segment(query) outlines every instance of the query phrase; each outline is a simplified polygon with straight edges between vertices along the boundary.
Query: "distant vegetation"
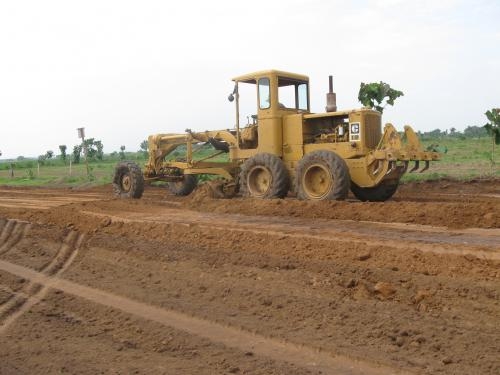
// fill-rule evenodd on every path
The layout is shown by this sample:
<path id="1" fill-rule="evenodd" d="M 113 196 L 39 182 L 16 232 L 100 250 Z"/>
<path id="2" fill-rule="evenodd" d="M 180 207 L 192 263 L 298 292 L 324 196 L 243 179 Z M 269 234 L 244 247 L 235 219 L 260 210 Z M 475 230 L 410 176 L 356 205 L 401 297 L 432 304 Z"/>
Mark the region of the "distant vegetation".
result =
<path id="1" fill-rule="evenodd" d="M 148 157 L 147 150 L 147 141 L 142 141 L 137 152 L 127 152 L 124 145 L 118 150 L 104 155 L 102 142 L 92 139 L 88 139 L 88 148 L 90 176 L 87 176 L 85 164 L 83 162 L 83 146 L 75 146 L 70 154 L 66 153 L 67 147 L 63 145 L 59 146 L 60 153 L 56 155 L 53 151 L 49 150 L 37 158 L 27 158 L 21 155 L 14 160 L 0 161 L 0 185 L 30 185 L 37 186 L 42 185 L 73 186 L 87 184 L 106 184 L 111 182 L 115 164 L 122 160 L 132 160 L 143 166 Z M 443 154 L 442 161 L 431 163 L 430 169 L 422 174 L 418 173 L 406 174 L 403 178 L 403 182 L 445 178 L 467 179 L 496 176 L 500 178 L 500 171 L 499 164 L 491 154 L 492 139 L 486 128 L 479 126 L 469 126 L 463 131 L 459 131 L 453 127 L 446 130 L 437 129 L 425 132 L 417 132 L 425 148 L 437 150 Z M 197 150 L 195 159 L 202 159 L 215 151 L 210 145 L 200 145 L 193 147 Z M 169 155 L 168 159 L 178 159 L 182 160 L 185 156 L 186 146 L 181 146 Z M 227 154 L 221 154 L 214 160 L 223 161 L 227 160 Z"/>
<path id="2" fill-rule="evenodd" d="M 417 133 L 422 141 L 437 140 L 463 139 L 462 140 L 488 137 L 488 133 L 484 127 L 476 126 L 469 126 L 462 132 L 458 131 L 457 129 L 453 127 L 448 130 L 444 130 L 436 129 L 431 131 L 425 132 L 418 131 Z"/>
<path id="3" fill-rule="evenodd" d="M 438 162 L 432 162 L 429 170 L 422 174 L 417 173 L 407 174 L 403 177 L 403 181 L 428 180 L 444 178 L 469 179 L 487 177 L 500 177 L 500 168 L 497 167 L 498 164 L 492 164 L 490 149 L 491 139 L 487 131 L 484 127 L 476 126 L 469 126 L 462 132 L 457 130 L 453 127 L 448 130 L 444 130 L 436 129 L 432 131 L 424 132 L 418 132 L 419 137 L 424 145 L 430 149 L 434 149 L 442 153 L 442 160 Z"/>
<path id="4" fill-rule="evenodd" d="M 62 150 L 66 151 L 67 147 L 63 145 L 59 146 L 60 154 L 56 155 L 50 150 L 36 158 L 28 158 L 20 155 L 14 160 L 8 160 L 0 161 L 0 185 L 35 186 L 45 185 L 72 186 L 87 184 L 97 185 L 111 183 L 116 163 L 122 160 L 130 160 L 135 161 L 140 165 L 144 164 L 148 157 L 148 141 L 141 141 L 138 152 L 127 152 L 125 146 L 120 146 L 119 151 L 114 151 L 108 154 L 102 152 L 102 143 L 93 139 L 88 139 L 89 176 L 87 175 L 82 145 L 74 146 L 72 154 L 67 155 Z M 200 145 L 195 148 L 195 159 L 202 159 L 215 151 L 211 145 Z M 168 156 L 172 159 L 181 159 L 185 158 L 186 147 L 182 145 Z M 228 156 L 222 155 L 213 160 L 226 161 Z M 205 179 L 204 175 L 201 180 Z"/>

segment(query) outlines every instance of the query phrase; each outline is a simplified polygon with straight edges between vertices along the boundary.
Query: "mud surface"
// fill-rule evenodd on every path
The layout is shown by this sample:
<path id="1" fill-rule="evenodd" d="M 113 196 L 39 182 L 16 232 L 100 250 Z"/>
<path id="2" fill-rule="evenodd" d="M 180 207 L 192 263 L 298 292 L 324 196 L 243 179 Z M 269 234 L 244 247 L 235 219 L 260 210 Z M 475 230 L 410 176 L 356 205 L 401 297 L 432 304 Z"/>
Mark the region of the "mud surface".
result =
<path id="1" fill-rule="evenodd" d="M 237 199 L 212 199 L 204 188 L 185 198 L 173 197 L 160 188 L 147 188 L 142 199 L 132 201 L 113 199 L 110 186 L 85 190 L 0 188 L 0 374 L 65 373 L 252 374 L 499 374 L 500 366 L 500 180 L 459 183 L 447 181 L 404 185 L 390 202 L 364 203 L 351 199 L 345 202 L 304 202 L 291 198 L 267 201 Z"/>

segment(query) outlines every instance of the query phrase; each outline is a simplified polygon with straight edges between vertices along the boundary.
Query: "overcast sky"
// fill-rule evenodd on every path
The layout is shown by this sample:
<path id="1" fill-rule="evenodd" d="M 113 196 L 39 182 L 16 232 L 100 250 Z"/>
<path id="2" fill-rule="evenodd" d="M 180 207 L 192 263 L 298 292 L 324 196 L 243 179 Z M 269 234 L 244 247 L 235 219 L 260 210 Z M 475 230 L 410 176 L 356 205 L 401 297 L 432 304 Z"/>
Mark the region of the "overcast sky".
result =
<path id="1" fill-rule="evenodd" d="M 128 151 L 136 151 L 149 134 L 234 127 L 234 105 L 226 100 L 232 88 L 231 77 L 254 71 L 272 68 L 300 73 L 310 76 L 312 112 L 324 112 L 329 73 L 333 76 L 339 109 L 360 107 L 356 97 L 360 82 L 385 81 L 406 94 L 385 110 L 383 122 L 393 122 L 399 130 L 407 123 L 422 131 L 455 127 L 460 130 L 470 125 L 482 125 L 486 122 L 485 111 L 500 104 L 500 2 L 496 0 L 412 0 L 339 1 L 335 0 L 169 1 L 88 1 L 14 1 L 2 0 L 0 4 L 0 147 L 4 158 L 40 155 L 51 149 L 59 153 L 58 145 L 66 144 L 70 150 L 78 141 L 76 128 L 85 126 L 87 136 L 102 140 L 106 154 L 124 145 Z"/>

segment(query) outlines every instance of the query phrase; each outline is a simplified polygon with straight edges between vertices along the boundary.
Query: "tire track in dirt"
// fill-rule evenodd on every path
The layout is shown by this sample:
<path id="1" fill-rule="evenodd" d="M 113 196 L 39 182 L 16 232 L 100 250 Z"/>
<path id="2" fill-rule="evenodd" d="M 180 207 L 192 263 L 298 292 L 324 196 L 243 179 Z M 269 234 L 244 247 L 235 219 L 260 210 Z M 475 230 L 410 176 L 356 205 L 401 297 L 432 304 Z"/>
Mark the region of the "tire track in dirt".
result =
<path id="1" fill-rule="evenodd" d="M 64 205 L 76 203 L 83 203 L 93 201 L 106 200 L 110 198 L 109 196 L 99 193 L 76 193 L 60 192 L 57 195 L 50 191 L 44 192 L 29 190 L 6 190 L 0 189 L 0 193 L 5 193 L 0 198 L 0 207 L 11 208 L 40 209 L 48 209 Z"/>
<path id="2" fill-rule="evenodd" d="M 42 300 L 50 289 L 39 283 L 31 281 L 18 291 L 0 306 L 0 334 L 7 330 L 11 324 L 15 322 L 18 318 Z M 72 263 L 83 240 L 83 235 L 78 234 L 76 231 L 71 231 L 67 235 L 54 258 L 39 271 L 42 274 L 49 276 L 62 274 Z"/>
<path id="3" fill-rule="evenodd" d="M 71 262 L 66 262 L 64 267 L 52 276 L 12 263 L 0 260 L 0 270 L 28 279 L 33 283 L 43 285 L 42 291 L 46 293 L 51 288 L 57 289 L 68 294 L 82 298 L 95 303 L 109 307 L 152 321 L 181 330 L 194 335 L 208 339 L 240 350 L 276 360 L 291 363 L 305 369 L 320 371 L 324 374 L 367 375 L 410 374 L 399 370 L 356 360 L 326 352 L 310 347 L 302 346 L 272 338 L 265 337 L 254 333 L 226 325 L 194 317 L 171 310 L 160 308 L 97 289 L 82 285 L 57 277 Z M 30 299 L 30 307 L 41 300 L 43 297 L 42 292 Z M 1 327 L 0 334 L 4 332 L 5 328 Z M 28 308 L 25 304 L 23 311 Z"/>
<path id="4" fill-rule="evenodd" d="M 17 198 L 4 198 L 0 200 L 0 206 L 8 208 L 19 208 L 21 207 L 27 209 L 48 209 L 69 204 L 78 203 L 82 203 L 90 201 L 94 201 L 98 199 L 89 199 L 69 197 L 68 198 L 60 197 L 50 197 L 41 199 L 35 198 L 37 199 Z"/>
<path id="5" fill-rule="evenodd" d="M 2 229 L 0 236 L 0 255 L 4 254 L 13 248 L 27 233 L 31 226 L 30 223 L 22 221 L 10 219 L 7 219 L 5 224 Z"/>
<path id="6" fill-rule="evenodd" d="M 110 219 L 116 222 L 145 223 L 150 222 L 192 226 L 201 228 L 282 236 L 294 238 L 304 238 L 353 243 L 369 243 L 376 246 L 386 246 L 406 251 L 415 250 L 440 254 L 473 255 L 483 259 L 500 260 L 500 229 L 450 230 L 443 228 L 420 225 L 413 225 L 393 223 L 364 222 L 356 222 L 344 220 L 307 220 L 291 218 L 282 218 L 278 221 L 272 218 L 257 216 L 253 217 L 232 215 L 203 214 L 191 211 L 172 209 L 164 209 L 162 213 L 153 216 L 136 212 L 119 216 L 88 211 L 79 211 L 85 215 Z M 485 246 L 489 249 L 478 249 L 473 246 Z"/>
<path id="7" fill-rule="evenodd" d="M 33 195 L 49 197 L 53 197 L 54 195 L 54 190 L 50 191 L 37 191 L 33 189 L 0 189 L 0 193 L 24 195 L 29 195 L 33 196 Z M 68 193 L 68 190 L 59 189 L 55 191 L 58 192 L 62 197 L 63 193 L 65 196 L 68 195 L 75 197 L 98 198 L 109 198 L 108 194 L 98 193 L 86 192 L 76 193 L 72 192 Z"/>
<path id="8" fill-rule="evenodd" d="M 16 222 L 15 220 L 5 219 L 4 218 L 1 222 L 1 230 L 2 228 L 0 235 L 0 247 L 3 247 L 6 241 L 10 236 L 12 232 Z"/>

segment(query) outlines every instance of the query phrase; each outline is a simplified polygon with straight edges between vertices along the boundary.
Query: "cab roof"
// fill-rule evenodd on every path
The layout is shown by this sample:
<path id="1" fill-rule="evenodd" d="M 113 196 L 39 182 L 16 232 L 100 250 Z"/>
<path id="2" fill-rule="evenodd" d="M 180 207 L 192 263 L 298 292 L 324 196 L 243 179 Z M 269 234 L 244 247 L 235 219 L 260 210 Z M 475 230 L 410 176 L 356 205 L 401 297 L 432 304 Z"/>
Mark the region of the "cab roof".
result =
<path id="1" fill-rule="evenodd" d="M 307 76 L 294 73 L 277 70 L 272 69 L 270 70 L 264 70 L 239 76 L 232 79 L 234 81 L 245 82 L 249 82 L 254 81 L 258 78 L 260 78 L 264 76 L 268 76 L 272 75 L 289 78 L 304 81 L 309 81 L 309 77 Z"/>

